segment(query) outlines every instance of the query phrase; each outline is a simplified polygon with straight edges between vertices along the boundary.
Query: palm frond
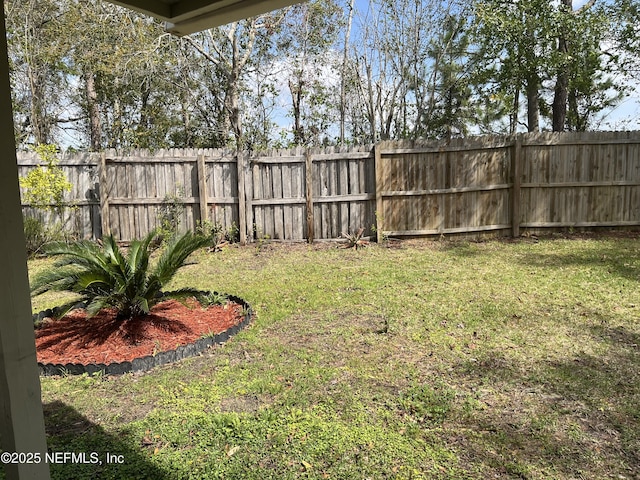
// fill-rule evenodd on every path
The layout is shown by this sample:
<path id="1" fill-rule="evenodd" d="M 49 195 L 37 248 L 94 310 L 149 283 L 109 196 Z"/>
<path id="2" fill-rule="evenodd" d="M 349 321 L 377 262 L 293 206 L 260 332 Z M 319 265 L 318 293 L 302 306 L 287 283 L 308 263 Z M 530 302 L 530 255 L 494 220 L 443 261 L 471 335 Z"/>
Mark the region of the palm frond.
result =
<path id="1" fill-rule="evenodd" d="M 136 306 L 140 313 L 148 314 L 150 310 L 150 308 L 153 304 L 153 302 L 151 302 L 146 298 L 142 296 L 138 296 L 136 297 L 135 297 L 132 303 Z"/>
<path id="2" fill-rule="evenodd" d="M 92 298 L 86 306 L 86 310 L 88 318 L 92 317 L 105 308 L 114 307 L 113 302 L 113 298 L 107 295 L 103 296 L 96 296 Z"/>
<path id="3" fill-rule="evenodd" d="M 100 255 L 103 259 L 104 263 L 103 267 L 120 282 L 123 282 L 130 274 L 130 268 L 118 245 L 113 236 L 107 236 L 103 242 L 103 250 Z"/>
<path id="4" fill-rule="evenodd" d="M 135 241 L 130 245 L 127 259 L 132 271 L 136 272 L 140 270 L 145 270 L 148 266 L 150 255 L 149 247 L 151 243 L 157 235 L 156 230 L 152 230 L 142 241 Z"/>
<path id="5" fill-rule="evenodd" d="M 149 313 L 151 307 L 161 298 L 159 295 L 163 287 L 185 263 L 188 256 L 196 250 L 206 245 L 208 239 L 188 232 L 171 240 L 158 261 L 154 270 L 150 271 L 151 244 L 156 236 L 154 231 L 141 240 L 134 240 L 124 256 L 113 236 L 105 237 L 102 247 L 85 240 L 69 244 L 59 242 L 49 245 L 44 252 L 51 256 L 59 256 L 54 268 L 34 277 L 31 287 L 32 294 L 37 295 L 49 290 L 74 292 L 80 295 L 87 304 L 88 315 L 93 316 L 103 308 L 112 307 L 118 309 L 118 318 L 128 318 Z M 194 291 L 188 290 L 189 296 L 193 296 Z"/>
<path id="6" fill-rule="evenodd" d="M 95 291 L 109 289 L 112 285 L 110 276 L 104 270 L 92 270 L 88 271 L 84 271 L 78 274 L 75 281 L 76 287 L 81 290 L 89 289 Z"/>
<path id="7" fill-rule="evenodd" d="M 164 292 L 164 294 L 159 300 L 161 301 L 169 299 L 173 299 L 181 301 L 191 298 L 195 298 L 199 303 L 203 305 L 207 305 L 211 303 L 211 299 L 208 293 L 200 290 L 188 288 L 181 289 L 169 292 Z"/>
<path id="8" fill-rule="evenodd" d="M 208 239 L 202 236 L 196 235 L 189 231 L 171 240 L 165 249 L 158 262 L 154 271 L 154 274 L 161 285 L 168 283 L 173 277 L 179 268 L 183 266 L 186 260 L 192 253 L 208 244 Z"/>
<path id="9" fill-rule="evenodd" d="M 66 268 L 57 268 L 50 270 L 44 271 L 37 275 L 32 279 L 30 287 L 32 295 L 39 295 L 49 290 L 58 291 L 74 291 L 72 288 L 79 273 L 79 269 L 77 267 L 69 266 Z"/>
<path id="10" fill-rule="evenodd" d="M 77 307 L 80 302 L 76 299 L 60 306 L 55 309 L 55 318 L 61 318 L 65 316 Z"/>

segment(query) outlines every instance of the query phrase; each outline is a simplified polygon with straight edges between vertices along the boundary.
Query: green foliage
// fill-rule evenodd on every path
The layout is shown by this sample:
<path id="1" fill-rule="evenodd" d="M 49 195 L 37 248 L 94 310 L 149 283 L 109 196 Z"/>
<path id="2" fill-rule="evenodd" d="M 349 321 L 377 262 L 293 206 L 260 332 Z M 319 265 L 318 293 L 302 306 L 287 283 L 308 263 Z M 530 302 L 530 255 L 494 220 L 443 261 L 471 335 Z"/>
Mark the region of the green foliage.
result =
<path id="1" fill-rule="evenodd" d="M 20 178 L 20 186 L 25 189 L 24 196 L 24 201 L 33 207 L 46 210 L 54 210 L 60 213 L 64 207 L 64 194 L 71 190 L 72 186 L 61 169 L 58 165 L 59 161 L 57 157 L 57 147 L 54 145 L 48 145 L 40 144 L 32 148 L 43 163 L 29 172 L 26 176 Z"/>
<path id="2" fill-rule="evenodd" d="M 200 303 L 204 306 L 219 305 L 225 305 L 228 301 L 228 296 L 217 292 L 209 292 L 200 296 L 199 299 Z"/>
<path id="3" fill-rule="evenodd" d="M 544 116 L 548 110 L 558 72 L 569 73 L 574 105 L 568 105 L 567 129 L 582 129 L 594 125 L 594 118 L 610 109 L 624 85 L 639 77 L 640 13 L 637 0 L 614 0 L 606 2 L 574 2 L 574 12 L 561 12 L 561 2 L 484 0 L 441 4 L 413 0 L 357 2 L 313 1 L 257 18 L 240 21 L 180 39 L 163 34 L 163 24 L 109 3 L 65 0 L 41 0 L 37 2 L 6 1 L 11 83 L 15 86 L 13 99 L 17 144 L 60 142 L 67 124 L 78 148 L 154 149 L 173 147 L 246 147 L 253 150 L 300 145 L 332 144 L 340 125 L 346 129 L 344 141 L 362 144 L 381 138 L 442 137 L 509 130 L 521 126 L 522 101 L 528 88 L 540 98 L 529 103 Z M 289 122 L 282 123 L 281 86 L 290 97 Z M 83 120 L 70 124 L 63 122 L 70 106 Z M 567 39 L 569 50 L 561 52 L 557 45 L 560 35 Z"/>
<path id="4" fill-rule="evenodd" d="M 562 74 L 567 75 L 567 117 L 563 128 L 582 131 L 592 127 L 597 115 L 610 109 L 621 101 L 627 89 L 620 75 L 629 63 L 626 59 L 637 59 L 637 55 L 620 55 L 626 48 L 625 43 L 631 39 L 620 32 L 625 22 L 624 9 L 587 2 L 587 4 L 573 9 L 561 2 L 548 2 L 541 0 L 527 0 L 505 4 L 497 0 L 483 0 L 474 3 L 475 15 L 473 33 L 476 46 L 475 60 L 478 64 L 477 75 L 483 90 L 490 90 L 493 100 L 501 102 L 510 112 L 510 131 L 514 132 L 519 122 L 520 96 L 526 96 L 528 114 L 530 122 L 540 114 L 552 118 L 551 104 L 552 86 Z M 560 39 L 567 46 L 564 50 L 558 47 Z M 538 125 L 528 125 L 530 131 Z M 625 2 L 613 2 L 617 5 Z"/>
<path id="5" fill-rule="evenodd" d="M 162 204 L 159 209 L 158 216 L 159 225 L 157 232 L 159 239 L 164 242 L 176 235 L 180 227 L 185 208 L 183 199 L 184 191 L 180 186 L 176 194 L 166 194 Z"/>
<path id="6" fill-rule="evenodd" d="M 445 388 L 434 388 L 428 385 L 418 385 L 411 387 L 400 395 L 399 404 L 402 410 L 411 416 L 417 423 L 435 424 L 439 424 L 443 422 L 451 409 L 454 396 L 454 392 Z"/>
<path id="7" fill-rule="evenodd" d="M 220 251 L 224 245 L 235 243 L 239 241 L 239 229 L 235 222 L 230 225 L 226 230 L 221 223 L 214 223 L 209 220 L 203 222 L 199 222 L 197 229 L 198 233 L 210 239 L 209 251 L 212 252 Z"/>
<path id="8" fill-rule="evenodd" d="M 469 84 L 468 59 L 469 37 L 466 31 L 466 18 L 447 15 L 442 33 L 438 35 L 432 40 L 428 53 L 438 67 L 435 76 L 437 84 L 434 97 L 435 107 L 428 117 L 423 119 L 427 130 L 418 132 L 423 136 L 449 139 L 454 136 L 465 136 L 467 132 L 467 126 L 474 113 L 470 105 L 471 91 Z"/>
<path id="9" fill-rule="evenodd" d="M 38 254 L 47 243 L 55 241 L 64 241 L 67 236 L 59 224 L 48 226 L 39 218 L 29 216 L 25 216 L 23 220 L 24 224 L 24 232 L 27 249 L 27 255 L 32 256 Z"/>
<path id="10" fill-rule="evenodd" d="M 514 132 L 519 122 L 518 118 L 521 93 L 528 92 L 533 99 L 533 91 L 537 96 L 542 86 L 542 81 L 551 77 L 556 61 L 554 54 L 557 34 L 555 27 L 556 18 L 553 6 L 544 0 L 526 0 L 505 5 L 497 0 L 486 0 L 475 3 L 474 39 L 479 48 L 476 60 L 479 64 L 478 77 L 483 77 L 495 86 L 500 95 L 495 98 L 505 98 L 510 107 L 510 133 Z M 528 107 L 530 116 L 537 116 L 538 105 L 531 103 Z"/>
<path id="11" fill-rule="evenodd" d="M 376 221 L 371 226 L 371 230 L 377 237 L 378 233 L 378 227 L 379 225 L 383 225 L 384 220 L 383 216 L 380 212 L 376 211 L 375 214 Z M 381 242 L 385 242 L 389 239 L 387 234 L 382 231 L 381 234 Z"/>
<path id="12" fill-rule="evenodd" d="M 283 58 L 287 58 L 289 74 L 288 86 L 291 99 L 291 110 L 290 115 L 293 119 L 292 132 L 292 145 L 319 145 L 330 143 L 329 128 L 332 122 L 332 116 L 338 115 L 335 109 L 336 99 L 332 94 L 336 91 L 327 83 L 326 75 L 322 69 L 331 64 L 332 59 L 329 53 L 335 46 L 339 36 L 342 20 L 340 9 L 335 1 L 312 1 L 291 7 L 285 20 L 285 27 L 277 42 L 278 51 Z"/>
<path id="13" fill-rule="evenodd" d="M 186 260 L 189 255 L 206 244 L 207 239 L 189 232 L 171 239 L 153 268 L 150 265 L 153 241 L 157 232 L 152 232 L 142 240 L 133 240 L 126 255 L 121 251 L 113 236 L 107 237 L 102 246 L 90 241 L 80 241 L 70 244 L 58 242 L 50 244 L 44 250 L 47 255 L 62 257 L 54 265 L 54 269 L 47 270 L 36 276 L 31 285 L 32 295 L 38 295 L 50 290 L 74 292 L 80 296 L 82 301 L 87 302 L 87 313 L 94 315 L 103 308 L 117 308 L 119 319 L 125 319 L 148 314 L 151 307 L 162 299 L 160 295 L 163 287 L 171 280 L 179 268 L 185 265 Z M 199 293 L 191 289 L 182 289 L 165 295 L 174 298 L 183 298 L 195 295 Z M 73 304 L 67 304 L 66 308 L 71 308 Z"/>
<path id="14" fill-rule="evenodd" d="M 23 200 L 33 208 L 41 210 L 40 214 L 44 212 L 54 212 L 60 219 L 67 204 L 64 200 L 64 194 L 71 190 L 72 186 L 59 166 L 56 145 L 40 144 L 32 148 L 42 163 L 28 172 L 24 177 L 20 177 L 20 186 L 24 189 Z M 28 255 L 33 255 L 38 253 L 46 243 L 54 241 L 64 241 L 67 236 L 62 225 L 58 222 L 45 222 L 42 216 L 24 216 L 24 232 Z"/>
<path id="15" fill-rule="evenodd" d="M 611 20 L 607 17 L 607 13 L 602 7 L 598 6 L 579 13 L 565 13 L 565 30 L 572 46 L 580 46 L 567 54 L 561 60 L 567 65 L 569 74 L 568 95 L 568 107 L 566 123 L 566 129 L 570 131 L 585 131 L 593 127 L 596 120 L 601 113 L 617 105 L 622 99 L 627 88 L 614 80 L 615 76 L 619 74 L 620 68 L 617 61 L 613 61 L 611 55 L 602 55 L 602 39 L 608 36 L 607 30 L 611 27 Z"/>

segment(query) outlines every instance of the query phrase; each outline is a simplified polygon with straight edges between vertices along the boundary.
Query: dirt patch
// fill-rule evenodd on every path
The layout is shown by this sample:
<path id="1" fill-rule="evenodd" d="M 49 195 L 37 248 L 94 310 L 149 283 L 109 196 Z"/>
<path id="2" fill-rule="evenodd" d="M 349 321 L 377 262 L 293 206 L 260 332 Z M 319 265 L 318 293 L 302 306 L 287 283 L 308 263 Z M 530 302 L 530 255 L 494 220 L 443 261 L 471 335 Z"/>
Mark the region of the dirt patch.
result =
<path id="1" fill-rule="evenodd" d="M 220 408 L 224 412 L 251 413 L 257 412 L 262 405 L 267 405 L 271 402 L 266 395 L 259 397 L 256 395 L 243 395 L 239 396 L 234 396 L 225 398 L 221 400 Z"/>

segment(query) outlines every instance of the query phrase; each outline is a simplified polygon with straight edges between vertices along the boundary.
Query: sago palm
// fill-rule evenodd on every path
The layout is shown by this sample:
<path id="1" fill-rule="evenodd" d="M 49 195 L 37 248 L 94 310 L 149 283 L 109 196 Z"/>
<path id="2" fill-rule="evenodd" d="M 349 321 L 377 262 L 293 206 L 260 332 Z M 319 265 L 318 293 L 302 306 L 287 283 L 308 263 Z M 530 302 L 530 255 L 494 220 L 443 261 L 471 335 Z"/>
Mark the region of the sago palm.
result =
<path id="1" fill-rule="evenodd" d="M 147 314 L 153 305 L 163 299 L 161 295 L 162 287 L 169 282 L 191 253 L 207 244 L 208 239 L 189 232 L 171 239 L 155 264 L 150 267 L 151 245 L 157 233 L 152 232 L 143 239 L 133 241 L 126 252 L 122 252 L 112 236 L 105 238 L 102 246 L 90 241 L 84 240 L 68 244 L 60 242 L 49 244 L 45 249 L 46 255 L 62 257 L 54 265 L 53 269 L 44 272 L 33 279 L 31 286 L 32 295 L 38 295 L 50 290 L 74 292 L 80 296 L 80 301 L 85 302 L 88 315 L 92 316 L 104 308 L 115 308 L 118 313 L 117 317 L 123 320 Z M 165 294 L 164 298 L 171 297 L 186 297 L 198 293 L 194 290 L 185 289 Z M 78 300 L 61 307 L 68 311 Z"/>

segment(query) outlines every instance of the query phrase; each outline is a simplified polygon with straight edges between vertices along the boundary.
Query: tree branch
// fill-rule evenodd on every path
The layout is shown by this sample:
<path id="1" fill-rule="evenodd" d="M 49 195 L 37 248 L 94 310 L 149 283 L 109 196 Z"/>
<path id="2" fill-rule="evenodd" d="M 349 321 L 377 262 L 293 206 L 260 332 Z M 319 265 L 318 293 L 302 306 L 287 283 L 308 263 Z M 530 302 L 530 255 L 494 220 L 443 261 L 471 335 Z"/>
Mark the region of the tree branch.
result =
<path id="1" fill-rule="evenodd" d="M 192 46 L 202 55 L 208 60 L 216 65 L 219 65 L 219 60 L 214 57 L 208 52 L 204 48 L 202 45 L 196 42 L 191 36 L 187 35 L 181 38 L 185 40 Z"/>

